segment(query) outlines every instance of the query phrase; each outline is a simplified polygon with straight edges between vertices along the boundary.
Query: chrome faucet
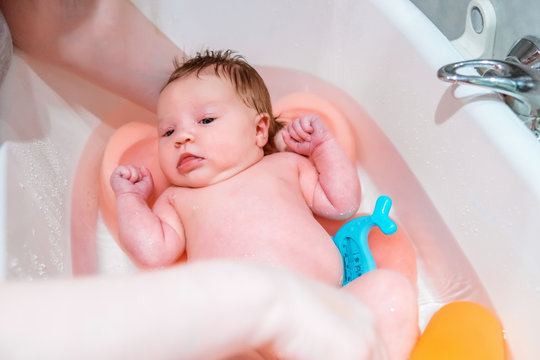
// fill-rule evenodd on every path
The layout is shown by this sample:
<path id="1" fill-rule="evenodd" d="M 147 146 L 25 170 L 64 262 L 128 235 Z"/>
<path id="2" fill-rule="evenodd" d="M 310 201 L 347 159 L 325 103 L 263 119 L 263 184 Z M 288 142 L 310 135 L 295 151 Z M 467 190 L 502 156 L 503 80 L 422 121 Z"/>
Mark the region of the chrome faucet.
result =
<path id="1" fill-rule="evenodd" d="M 540 141 L 540 39 L 532 36 L 527 36 L 516 42 L 512 47 L 505 60 L 480 59 L 457 62 L 443 66 L 439 69 L 437 74 L 438 78 L 444 81 L 455 83 L 475 85 L 491 89 L 503 95 L 505 101 Z"/>

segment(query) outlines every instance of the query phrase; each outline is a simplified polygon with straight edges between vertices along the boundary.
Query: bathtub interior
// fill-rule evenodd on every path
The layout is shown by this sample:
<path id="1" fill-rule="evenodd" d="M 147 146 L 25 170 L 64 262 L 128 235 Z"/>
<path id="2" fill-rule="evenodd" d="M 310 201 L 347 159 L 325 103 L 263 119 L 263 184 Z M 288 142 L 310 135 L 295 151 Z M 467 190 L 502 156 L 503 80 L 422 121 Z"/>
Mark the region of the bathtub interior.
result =
<path id="1" fill-rule="evenodd" d="M 189 54 L 202 48 L 235 48 L 258 66 L 275 99 L 296 90 L 322 94 L 350 116 L 357 141 L 358 170 L 364 189 L 362 211 L 371 209 L 379 193 L 391 196 L 394 202 L 392 213 L 413 240 L 418 258 L 422 327 L 435 309 L 452 300 L 472 300 L 495 310 L 504 324 L 512 352 L 521 359 L 539 349 L 532 334 L 537 327 L 540 271 L 533 257 L 538 246 L 532 225 L 540 203 L 536 170 L 519 160 L 521 155 L 540 159 L 535 140 L 495 95 L 475 90 L 465 93 L 441 83 L 434 76 L 438 67 L 461 58 L 439 31 L 408 1 L 346 1 L 334 3 L 323 1 L 251 1 L 149 2 L 136 0 L 132 2 L 168 36 Z M 2 222 L 0 276 L 9 279 L 51 278 L 93 273 L 122 273 L 137 271 L 113 240 L 99 215 L 97 176 L 105 145 L 115 129 L 128 120 L 153 122 L 151 113 L 65 71 L 38 62 L 15 50 L 10 68 L 0 90 L 0 173 Z"/>

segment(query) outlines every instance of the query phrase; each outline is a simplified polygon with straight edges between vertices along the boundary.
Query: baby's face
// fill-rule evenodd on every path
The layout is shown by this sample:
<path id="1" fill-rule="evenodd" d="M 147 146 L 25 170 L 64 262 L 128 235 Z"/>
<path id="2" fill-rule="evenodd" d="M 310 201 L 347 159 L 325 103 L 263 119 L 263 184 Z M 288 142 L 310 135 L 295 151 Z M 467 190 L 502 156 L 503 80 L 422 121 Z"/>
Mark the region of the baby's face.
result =
<path id="1" fill-rule="evenodd" d="M 257 162 L 263 157 L 263 147 L 267 140 L 268 122 L 267 116 L 258 114 L 255 110 L 246 106 L 236 93 L 228 79 L 203 72 L 198 77 L 194 75 L 173 81 L 162 91 L 158 104 L 157 114 L 158 114 L 159 159 L 162 170 L 170 182 L 178 186 L 191 187 L 204 187 L 228 179 Z"/>

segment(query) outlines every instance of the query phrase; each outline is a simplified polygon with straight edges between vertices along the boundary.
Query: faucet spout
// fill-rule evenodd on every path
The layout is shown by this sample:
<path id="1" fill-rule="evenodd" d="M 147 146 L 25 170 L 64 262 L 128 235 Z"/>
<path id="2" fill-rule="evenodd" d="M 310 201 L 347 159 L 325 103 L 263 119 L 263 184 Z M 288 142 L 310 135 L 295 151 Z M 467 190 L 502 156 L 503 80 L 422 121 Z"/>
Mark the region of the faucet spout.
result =
<path id="1" fill-rule="evenodd" d="M 438 78 L 444 81 L 456 83 L 474 85 L 492 89 L 493 90 L 509 96 L 515 97 L 529 105 L 529 113 L 536 113 L 540 108 L 540 73 L 519 64 L 507 61 L 482 59 L 480 60 L 472 60 L 453 63 L 440 68 L 437 74 Z"/>
<path id="2" fill-rule="evenodd" d="M 523 121 L 535 134 L 540 140 L 540 69 L 540 40 L 529 36 L 518 41 L 512 48 L 505 60 L 482 59 L 462 61 L 446 65 L 440 68 L 437 73 L 438 78 L 447 82 L 473 85 L 488 88 L 504 95 L 505 101 Z"/>

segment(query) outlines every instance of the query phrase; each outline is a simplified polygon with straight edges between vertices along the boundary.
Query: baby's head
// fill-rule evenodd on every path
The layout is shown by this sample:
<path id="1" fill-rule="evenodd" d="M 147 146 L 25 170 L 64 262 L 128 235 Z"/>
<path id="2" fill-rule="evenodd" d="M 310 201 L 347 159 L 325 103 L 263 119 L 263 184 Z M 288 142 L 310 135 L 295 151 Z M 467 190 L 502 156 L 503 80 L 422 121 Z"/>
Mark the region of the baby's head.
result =
<path id="1" fill-rule="evenodd" d="M 211 71 L 215 76 L 229 80 L 235 91 L 241 100 L 249 107 L 253 109 L 259 114 L 267 114 L 269 117 L 268 136 L 268 141 L 264 147 L 264 154 L 267 155 L 277 151 L 274 138 L 278 131 L 283 127 L 283 123 L 277 121 L 273 114 L 270 96 L 267 88 L 263 80 L 256 70 L 250 65 L 245 60 L 241 55 L 237 54 L 230 50 L 222 51 L 218 51 L 206 50 L 191 58 L 185 59 L 182 63 L 175 59 L 174 63 L 175 68 L 162 90 L 176 80 L 193 75 L 199 76 L 201 72 Z"/>

